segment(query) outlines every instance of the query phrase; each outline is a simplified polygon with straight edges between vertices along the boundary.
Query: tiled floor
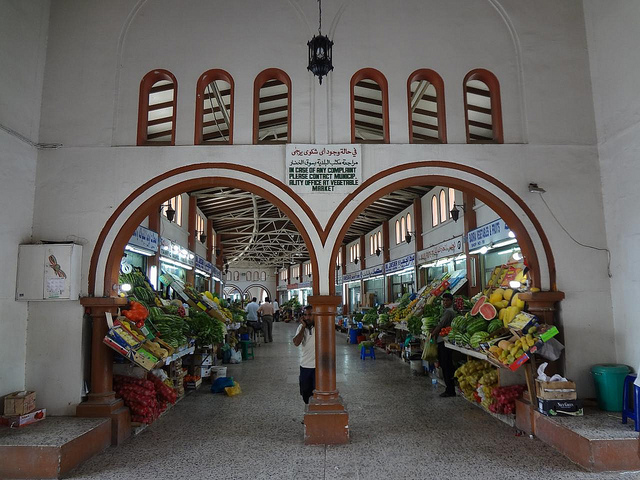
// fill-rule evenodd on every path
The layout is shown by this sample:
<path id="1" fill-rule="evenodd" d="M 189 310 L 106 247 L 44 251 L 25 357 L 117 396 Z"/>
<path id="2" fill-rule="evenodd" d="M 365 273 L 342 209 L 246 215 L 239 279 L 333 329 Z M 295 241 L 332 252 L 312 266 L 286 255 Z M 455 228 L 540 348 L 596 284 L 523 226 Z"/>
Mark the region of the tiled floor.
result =
<path id="1" fill-rule="evenodd" d="M 360 360 L 356 346 L 346 344 L 346 336 L 338 334 L 338 387 L 349 411 L 351 440 L 346 446 L 303 446 L 303 405 L 297 385 L 298 352 L 290 341 L 296 326 L 277 322 L 274 326 L 274 343 L 256 348 L 256 359 L 239 365 L 230 365 L 228 373 L 240 383 L 243 393 L 235 398 L 211 394 L 203 387 L 176 405 L 170 412 L 140 434 L 119 447 L 109 449 L 85 463 L 68 477 L 76 479 L 241 479 L 473 479 L 586 479 L 639 478 L 632 474 L 593 474 L 584 471 L 538 440 L 515 436 L 515 431 L 460 398 L 440 398 L 424 378 L 411 375 L 408 365 L 378 352 L 377 360 Z"/>

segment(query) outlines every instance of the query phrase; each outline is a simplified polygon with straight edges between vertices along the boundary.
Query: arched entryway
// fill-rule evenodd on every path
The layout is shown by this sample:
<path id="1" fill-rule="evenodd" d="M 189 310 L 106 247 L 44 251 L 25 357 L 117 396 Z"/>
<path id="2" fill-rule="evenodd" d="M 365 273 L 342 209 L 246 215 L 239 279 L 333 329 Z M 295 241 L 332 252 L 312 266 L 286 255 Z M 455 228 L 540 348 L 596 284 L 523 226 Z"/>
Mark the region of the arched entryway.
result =
<path id="1" fill-rule="evenodd" d="M 219 186 L 238 188 L 258 195 L 278 207 L 292 222 L 301 234 L 310 256 L 313 271 L 318 272 L 317 250 L 322 248 L 319 236 L 320 224 L 308 205 L 287 186 L 262 172 L 248 167 L 226 164 L 206 163 L 177 168 L 147 182 L 132 193 L 118 206 L 100 233 L 91 258 L 88 280 L 88 290 L 90 295 L 101 295 L 110 296 L 115 293 L 112 287 L 116 283 L 121 253 L 136 227 L 166 200 L 186 191 Z M 318 291 L 318 275 L 314 275 L 314 292 Z"/>
<path id="2" fill-rule="evenodd" d="M 351 224 L 365 208 L 384 195 L 403 188 L 412 186 L 443 185 L 471 194 L 487 205 L 499 215 L 515 233 L 523 253 L 530 263 L 532 282 L 534 286 L 547 290 L 556 290 L 555 263 L 547 237 L 539 222 L 524 200 L 502 182 L 484 172 L 468 166 L 448 162 L 428 161 L 401 165 L 381 172 L 368 179 L 354 192 L 346 197 L 330 219 L 324 233 L 326 242 L 331 250 L 327 271 L 329 281 L 327 287 L 331 295 L 335 294 L 335 263 L 345 234 Z"/>

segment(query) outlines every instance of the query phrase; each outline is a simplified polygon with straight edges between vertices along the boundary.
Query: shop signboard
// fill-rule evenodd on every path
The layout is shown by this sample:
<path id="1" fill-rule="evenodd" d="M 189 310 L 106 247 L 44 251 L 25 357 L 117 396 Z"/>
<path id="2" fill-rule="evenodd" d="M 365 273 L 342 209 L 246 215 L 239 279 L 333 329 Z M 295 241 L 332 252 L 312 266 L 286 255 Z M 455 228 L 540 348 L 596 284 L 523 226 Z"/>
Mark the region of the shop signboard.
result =
<path id="1" fill-rule="evenodd" d="M 362 279 L 362 271 L 356 271 L 358 272 L 354 272 L 348 273 L 343 275 L 342 280 L 343 278 L 343 283 L 347 283 L 360 280 Z"/>
<path id="2" fill-rule="evenodd" d="M 391 274 L 405 269 L 410 267 L 414 267 L 415 263 L 415 254 L 410 254 L 410 255 L 393 260 L 389 262 L 385 263 L 384 270 L 385 274 Z"/>
<path id="3" fill-rule="evenodd" d="M 206 275 L 211 276 L 213 272 L 213 265 L 204 258 L 196 254 L 195 259 L 195 268 L 200 271 L 205 273 Z"/>
<path id="4" fill-rule="evenodd" d="M 486 224 L 471 231 L 467 235 L 467 239 L 470 251 L 490 244 L 497 241 L 507 239 L 510 229 L 501 218 L 490 223 Z"/>
<path id="5" fill-rule="evenodd" d="M 151 252 L 155 253 L 158 251 L 159 237 L 157 233 L 149 229 L 142 226 L 138 226 L 129 240 L 129 244 L 135 247 L 138 247 Z"/>
<path id="6" fill-rule="evenodd" d="M 195 254 L 176 243 L 164 237 L 160 237 L 160 252 L 161 256 L 174 260 L 191 267 L 195 267 Z"/>
<path id="7" fill-rule="evenodd" d="M 311 288 L 311 282 L 309 281 L 305 282 L 298 283 L 298 288 L 302 289 L 305 288 Z"/>
<path id="8" fill-rule="evenodd" d="M 284 285 L 278 285 L 277 287 L 277 291 L 286 291 L 287 289 L 287 285 L 286 285 L 282 284 Z"/>
<path id="9" fill-rule="evenodd" d="M 222 281 L 223 276 L 221 271 L 215 266 L 211 264 L 211 274 L 214 280 L 220 282 Z"/>
<path id="10" fill-rule="evenodd" d="M 299 288 L 297 283 L 295 284 L 288 284 L 287 286 L 287 290 L 295 290 Z"/>
<path id="11" fill-rule="evenodd" d="M 420 265 L 431 261 L 450 256 L 460 254 L 464 252 L 464 245 L 463 236 L 459 236 L 442 242 L 422 250 L 417 255 L 417 263 Z"/>
<path id="12" fill-rule="evenodd" d="M 365 280 L 374 277 L 380 276 L 384 274 L 384 265 L 381 264 L 379 265 L 362 270 L 362 279 Z"/>
<path id="13" fill-rule="evenodd" d="M 286 184 L 297 193 L 351 193 L 360 185 L 362 177 L 362 169 L 361 146 L 356 144 L 315 145 L 311 144 L 286 144 Z"/>

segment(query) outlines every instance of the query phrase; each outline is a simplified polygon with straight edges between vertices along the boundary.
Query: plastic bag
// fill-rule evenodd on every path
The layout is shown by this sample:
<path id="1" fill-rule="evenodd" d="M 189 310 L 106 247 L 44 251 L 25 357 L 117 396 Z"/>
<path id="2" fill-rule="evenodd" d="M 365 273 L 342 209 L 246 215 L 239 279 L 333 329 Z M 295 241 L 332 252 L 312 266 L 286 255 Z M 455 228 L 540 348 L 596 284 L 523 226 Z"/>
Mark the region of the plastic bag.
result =
<path id="1" fill-rule="evenodd" d="M 554 361 L 559 359 L 561 355 L 562 350 L 564 349 L 564 345 L 554 338 L 551 338 L 543 344 L 543 346 L 536 352 L 541 356 L 546 359 L 550 361 Z"/>
<path id="2" fill-rule="evenodd" d="M 231 387 L 227 387 L 226 386 L 225 391 L 228 396 L 234 396 L 239 394 L 242 393 L 241 390 L 239 383 L 235 382 L 234 381 L 234 385 Z"/>
<path id="3" fill-rule="evenodd" d="M 232 350 L 231 352 L 230 363 L 233 364 L 238 364 L 242 362 L 242 354 L 240 350 L 236 351 Z"/>
<path id="4" fill-rule="evenodd" d="M 222 377 L 215 379 L 211 387 L 211 393 L 220 393 L 224 391 L 229 387 L 233 387 L 235 383 L 232 377 Z"/>
<path id="5" fill-rule="evenodd" d="M 426 339 L 423 352 L 422 359 L 432 363 L 436 361 L 438 357 L 438 347 L 436 342 L 434 338 L 430 335 Z"/>

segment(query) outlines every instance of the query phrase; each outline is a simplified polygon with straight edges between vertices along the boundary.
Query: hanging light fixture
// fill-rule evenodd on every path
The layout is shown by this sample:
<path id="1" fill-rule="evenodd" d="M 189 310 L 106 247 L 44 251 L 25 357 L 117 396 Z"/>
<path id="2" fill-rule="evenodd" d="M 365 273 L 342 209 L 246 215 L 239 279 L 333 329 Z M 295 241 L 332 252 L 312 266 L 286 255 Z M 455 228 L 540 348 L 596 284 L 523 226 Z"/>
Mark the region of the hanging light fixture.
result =
<path id="1" fill-rule="evenodd" d="M 322 35 L 321 30 L 321 0 L 318 0 L 319 10 L 319 34 L 314 36 L 307 44 L 309 48 L 309 63 L 307 68 L 315 75 L 319 77 L 319 83 L 322 84 L 322 77 L 325 76 L 334 69 L 332 62 L 332 50 L 333 42 L 326 36 Z"/>
<path id="2" fill-rule="evenodd" d="M 170 223 L 173 221 L 176 211 L 173 209 L 170 201 L 167 201 L 167 203 L 160 206 L 160 212 L 165 214 L 165 215 L 167 219 Z M 164 213 L 163 211 L 164 208 Z"/>

